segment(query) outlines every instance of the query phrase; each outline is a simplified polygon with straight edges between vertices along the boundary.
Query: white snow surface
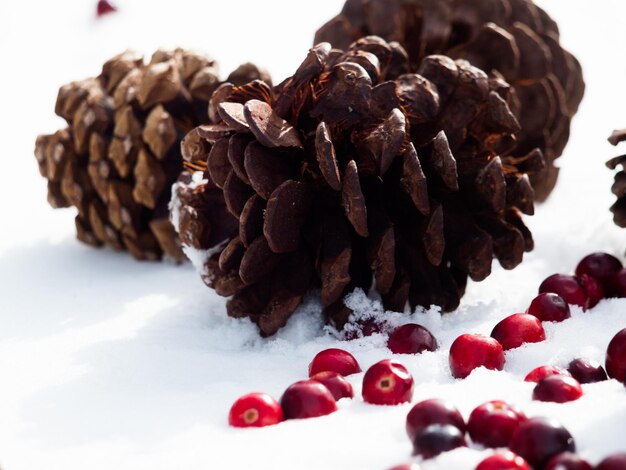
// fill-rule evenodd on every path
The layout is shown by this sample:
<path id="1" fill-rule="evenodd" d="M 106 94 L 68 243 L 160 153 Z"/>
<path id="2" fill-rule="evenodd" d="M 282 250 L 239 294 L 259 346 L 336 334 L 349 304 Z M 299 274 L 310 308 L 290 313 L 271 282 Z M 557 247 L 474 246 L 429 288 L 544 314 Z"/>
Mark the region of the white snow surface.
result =
<path id="1" fill-rule="evenodd" d="M 190 264 L 138 263 L 128 255 L 86 247 L 74 240 L 73 210 L 58 211 L 47 207 L 45 181 L 39 176 L 33 154 L 35 135 L 56 130 L 63 123 L 52 114 L 58 87 L 66 82 L 97 74 L 104 60 L 129 47 L 148 54 L 160 46 L 179 46 L 209 52 L 219 61 L 224 74 L 248 59 L 266 66 L 278 82 L 294 71 L 306 53 L 316 28 L 341 9 L 342 0 L 305 3 L 283 0 L 215 2 L 119 0 L 120 13 L 95 21 L 95 0 L 0 1 L 0 50 L 5 64 L 0 80 L 0 198 L 2 210 L 0 241 L 0 464 L 4 470 L 89 470 L 304 469 L 381 470 L 411 460 L 411 446 L 404 432 L 404 419 L 411 405 L 384 407 L 366 405 L 360 398 L 361 374 L 350 377 L 358 398 L 340 402 L 339 412 L 318 419 L 291 421 L 263 429 L 243 430 L 227 427 L 227 411 L 237 396 L 262 390 L 278 398 L 289 384 L 306 376 L 308 363 L 317 352 L 328 347 L 343 347 L 356 355 L 364 370 L 379 359 L 392 357 L 381 335 L 343 343 L 322 329 L 319 304 L 312 298 L 276 337 L 260 340 L 252 324 L 225 316 L 225 302 L 204 286 Z M 546 326 L 548 341 L 508 352 L 504 372 L 478 370 L 465 380 L 453 380 L 446 363 L 452 339 L 465 332 L 488 333 L 501 318 L 526 308 L 542 279 L 551 273 L 572 271 L 582 255 L 602 250 L 624 257 L 626 233 L 611 224 L 611 175 L 603 162 L 618 152 L 605 141 L 612 129 L 626 126 L 626 64 L 624 57 L 626 4 L 621 0 L 544 0 L 540 2 L 560 23 L 563 43 L 581 59 L 589 88 L 573 125 L 571 142 L 559 162 L 563 169 L 554 195 L 528 219 L 537 247 L 514 272 L 506 272 L 494 264 L 494 274 L 481 284 L 471 284 L 459 310 L 442 318 L 436 311 L 392 318 L 395 323 L 415 321 L 429 327 L 441 344 L 439 352 L 396 357 L 409 368 L 416 380 L 414 401 L 439 396 L 454 401 L 466 417 L 474 407 L 490 399 L 509 399 L 532 415 L 550 416 L 562 421 L 575 437 L 580 453 L 595 463 L 608 454 L 626 450 L 626 389 L 615 381 L 583 386 L 586 394 L 576 402 L 561 405 L 531 402 L 532 385 L 522 381 L 526 372 L 541 364 L 565 365 L 577 355 L 602 361 L 609 339 L 626 324 L 626 300 L 606 300 L 587 314 L 574 307 L 571 320 Z M 451 452 L 422 465 L 426 469 L 470 469 L 487 453 L 474 447 Z M 351 300 L 363 311 L 381 307 L 357 296 Z"/>

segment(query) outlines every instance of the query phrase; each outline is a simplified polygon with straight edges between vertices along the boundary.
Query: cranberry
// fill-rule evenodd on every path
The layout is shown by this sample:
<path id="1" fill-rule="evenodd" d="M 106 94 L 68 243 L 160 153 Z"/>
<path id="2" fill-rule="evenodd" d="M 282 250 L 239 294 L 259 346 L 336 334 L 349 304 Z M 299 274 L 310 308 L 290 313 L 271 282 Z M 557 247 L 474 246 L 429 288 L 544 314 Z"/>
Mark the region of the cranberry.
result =
<path id="1" fill-rule="evenodd" d="M 593 253 L 582 259 L 578 265 L 575 272 L 577 276 L 587 275 L 596 279 L 606 287 L 606 283 L 612 275 L 619 271 L 623 267 L 621 261 L 612 255 L 605 253 Z"/>
<path id="2" fill-rule="evenodd" d="M 441 399 L 430 399 L 418 403 L 414 405 L 407 415 L 406 422 L 406 431 L 411 441 L 413 441 L 416 435 L 425 428 L 433 424 L 452 425 L 456 427 L 463 433 L 465 433 L 466 425 L 464 420 L 459 410 L 450 403 Z"/>
<path id="3" fill-rule="evenodd" d="M 569 363 L 568 370 L 571 375 L 582 384 L 594 383 L 607 380 L 608 378 L 604 369 L 600 363 L 596 361 L 578 358 Z"/>
<path id="4" fill-rule="evenodd" d="M 354 398 L 354 393 L 352 385 L 345 379 L 345 377 L 335 372 L 329 371 L 324 371 L 314 375 L 309 379 L 322 383 L 331 393 L 336 400 L 339 400 L 343 398 Z"/>
<path id="5" fill-rule="evenodd" d="M 511 451 L 521 456 L 534 468 L 543 468 L 551 458 L 560 453 L 569 451 L 574 453 L 576 449 L 574 440 L 569 431 L 556 421 L 544 418 L 531 418 L 520 425 L 515 432 L 512 438 L 510 446 Z"/>
<path id="6" fill-rule="evenodd" d="M 549 292 L 558 294 L 569 304 L 574 304 L 586 309 L 589 303 L 589 300 L 587 294 L 578 279 L 574 276 L 562 274 L 555 274 L 545 279 L 540 286 L 539 293 L 544 293 Z"/>
<path id="7" fill-rule="evenodd" d="M 610 456 L 604 459 L 596 466 L 596 470 L 622 470 L 626 469 L 626 453 L 616 454 L 617 455 Z"/>
<path id="8" fill-rule="evenodd" d="M 438 347 L 437 341 L 430 331 L 418 324 L 406 324 L 394 330 L 388 339 L 387 346 L 393 354 L 418 354 L 424 351 L 435 351 Z"/>
<path id="9" fill-rule="evenodd" d="M 531 468 L 523 458 L 511 452 L 505 451 L 507 452 L 498 452 L 486 458 L 478 464 L 475 470 L 531 470 Z"/>
<path id="10" fill-rule="evenodd" d="M 342 336 L 344 340 L 349 341 L 355 340 L 360 338 L 372 336 L 374 334 L 385 332 L 386 325 L 374 318 L 370 318 L 366 320 L 359 320 L 351 324 L 352 328 L 348 330 L 344 329 Z"/>
<path id="11" fill-rule="evenodd" d="M 288 387 L 282 396 L 280 401 L 285 419 L 297 419 L 318 417 L 330 414 L 337 410 L 335 399 L 331 393 L 324 385 L 319 382 L 311 380 L 303 380 L 295 383 Z"/>
<path id="12" fill-rule="evenodd" d="M 229 424 L 234 427 L 262 427 L 276 424 L 283 421 L 283 413 L 281 407 L 278 402 L 268 395 L 263 393 L 250 393 L 236 400 L 232 406 L 229 413 Z"/>
<path id="13" fill-rule="evenodd" d="M 561 322 L 571 317 L 569 306 L 562 297 L 557 294 L 548 292 L 538 295 L 531 303 L 527 311 L 527 313 L 537 317 L 540 321 L 555 322 Z"/>
<path id="14" fill-rule="evenodd" d="M 497 340 L 502 346 L 504 350 L 514 349 L 526 343 L 534 343 L 546 340 L 545 332 L 540 320 L 535 316 L 528 314 L 513 314 L 500 321 L 494 328 L 491 333 L 491 337 Z"/>
<path id="15" fill-rule="evenodd" d="M 578 278 L 584 289 L 588 297 L 588 308 L 592 308 L 596 306 L 601 300 L 605 298 L 605 290 L 600 282 L 594 278 L 587 275 L 583 275 Z"/>
<path id="16" fill-rule="evenodd" d="M 528 382 L 538 382 L 544 378 L 553 375 L 564 375 L 569 376 L 571 375 L 568 371 L 558 367 L 547 365 L 543 365 L 545 366 L 540 366 L 534 369 L 527 374 L 524 380 Z"/>
<path id="17" fill-rule="evenodd" d="M 610 277 L 607 282 L 607 295 L 614 297 L 622 298 L 626 297 L 626 269 L 621 269 Z"/>
<path id="18" fill-rule="evenodd" d="M 116 7 L 108 1 L 106 0 L 99 0 L 97 4 L 97 16 L 99 17 L 117 11 L 117 7 Z"/>
<path id="19" fill-rule="evenodd" d="M 346 376 L 361 372 L 361 369 L 357 361 L 354 356 L 345 350 L 335 348 L 331 348 L 322 351 L 317 354 L 309 365 L 309 377 L 310 377 L 320 372 L 329 371 L 336 372 L 341 375 Z"/>
<path id="20" fill-rule="evenodd" d="M 399 362 L 392 360 L 383 360 L 370 367 L 365 374 L 363 380 L 362 394 L 365 402 L 380 405 L 396 405 L 402 403 L 411 401 L 413 393 L 414 382 L 413 378 L 406 368 Z"/>
<path id="21" fill-rule="evenodd" d="M 539 401 L 548 402 L 563 403 L 577 400 L 583 395 L 583 391 L 579 382 L 572 377 L 561 375 L 553 375 L 543 379 L 538 382 L 533 391 L 533 399 Z"/>
<path id="22" fill-rule="evenodd" d="M 474 442 L 481 444 L 487 447 L 507 447 L 514 432 L 521 423 L 527 419 L 525 414 L 506 402 L 497 400 L 485 403 L 479 406 L 472 411 L 468 420 L 468 429 L 470 436 Z"/>
<path id="23" fill-rule="evenodd" d="M 624 328 L 613 337 L 609 344 L 607 349 L 605 366 L 608 376 L 614 379 L 616 379 L 626 384 L 626 328 Z"/>
<path id="24" fill-rule="evenodd" d="M 413 455 L 418 455 L 425 459 L 432 458 L 440 454 L 457 448 L 466 446 L 466 442 L 463 433 L 457 427 L 450 425 L 435 424 L 428 426 L 418 433 L 413 441 Z"/>
<path id="25" fill-rule="evenodd" d="M 545 468 L 545 470 L 593 470 L 593 467 L 586 461 L 574 453 L 568 452 L 564 452 L 553 457 L 548 463 Z"/>
<path id="26" fill-rule="evenodd" d="M 471 334 L 465 334 L 458 337 L 450 347 L 449 362 L 452 374 L 456 378 L 465 378 L 476 368 L 483 366 L 489 369 L 496 370 L 502 370 L 504 366 L 504 355 L 503 348 L 497 340 L 483 335 Z"/>

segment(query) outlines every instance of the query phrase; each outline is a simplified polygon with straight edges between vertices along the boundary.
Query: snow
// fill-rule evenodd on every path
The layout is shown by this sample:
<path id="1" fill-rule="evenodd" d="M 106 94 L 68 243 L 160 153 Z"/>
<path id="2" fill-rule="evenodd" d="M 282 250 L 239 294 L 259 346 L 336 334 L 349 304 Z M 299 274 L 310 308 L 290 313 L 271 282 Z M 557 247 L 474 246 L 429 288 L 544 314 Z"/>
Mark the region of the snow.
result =
<path id="1" fill-rule="evenodd" d="M 0 50 L 5 63 L 0 84 L 1 121 L 0 198 L 3 217 L 0 248 L 0 464 L 5 470 L 110 469 L 190 470 L 211 468 L 379 470 L 410 460 L 411 447 L 404 433 L 404 420 L 410 406 L 378 407 L 364 404 L 360 399 L 340 402 L 338 413 L 318 419 L 288 422 L 260 430 L 237 430 L 225 425 L 229 407 L 240 394 L 261 390 L 278 397 L 289 384 L 306 376 L 308 362 L 321 349 L 340 346 L 354 353 L 364 369 L 390 354 L 381 335 L 343 343 L 323 329 L 319 306 L 313 297 L 276 337 L 262 341 L 249 321 L 233 320 L 225 316 L 224 300 L 205 288 L 191 265 L 139 263 L 124 254 L 85 247 L 74 240 L 73 210 L 54 211 L 46 205 L 44 180 L 39 176 L 32 153 L 36 134 L 57 130 L 63 123 L 52 114 L 58 86 L 97 73 L 105 59 L 129 47 L 149 54 L 159 46 L 180 46 L 210 52 L 220 63 L 224 74 L 248 59 L 268 67 L 277 82 L 294 70 L 307 51 L 315 28 L 340 9 L 342 0 L 318 1 L 303 14 L 298 2 L 283 0 L 214 2 L 119 0 L 120 12 L 97 22 L 94 17 L 95 1 L 59 0 L 44 2 L 0 2 Z M 477 369 L 466 381 L 452 380 L 447 367 L 447 351 L 454 338 L 463 332 L 488 332 L 503 316 L 526 309 L 542 279 L 553 272 L 570 272 L 581 257 L 598 249 L 624 257 L 626 233 L 611 224 L 611 174 L 602 163 L 617 152 L 605 140 L 612 129 L 625 126 L 626 64 L 621 58 L 626 32 L 622 24 L 626 7 L 620 0 L 543 0 L 543 4 L 560 23 L 564 43 L 583 61 L 589 91 L 574 123 L 571 142 L 560 162 L 562 171 L 557 191 L 529 220 L 538 247 L 516 271 L 506 272 L 496 266 L 488 281 L 471 285 L 459 311 L 441 318 L 436 311 L 404 317 L 390 315 L 390 322 L 418 321 L 428 327 L 441 343 L 439 352 L 397 357 L 415 375 L 415 401 L 436 396 L 453 400 L 465 415 L 482 402 L 498 398 L 513 401 L 530 414 L 556 417 L 574 434 L 580 453 L 595 463 L 610 453 L 626 450 L 626 390 L 614 381 L 584 386 L 585 396 L 576 402 L 560 405 L 531 402 L 532 385 L 522 381 L 525 373 L 539 364 L 565 365 L 577 355 L 601 361 L 610 338 L 626 324 L 626 300 L 606 300 L 587 314 L 574 307 L 571 320 L 546 326 L 548 341 L 509 351 L 504 373 Z M 473 448 L 457 450 L 423 464 L 424 469 L 471 469 L 486 453 Z M 361 311 L 380 307 L 357 295 L 350 300 Z M 349 377 L 359 397 L 362 374 Z"/>

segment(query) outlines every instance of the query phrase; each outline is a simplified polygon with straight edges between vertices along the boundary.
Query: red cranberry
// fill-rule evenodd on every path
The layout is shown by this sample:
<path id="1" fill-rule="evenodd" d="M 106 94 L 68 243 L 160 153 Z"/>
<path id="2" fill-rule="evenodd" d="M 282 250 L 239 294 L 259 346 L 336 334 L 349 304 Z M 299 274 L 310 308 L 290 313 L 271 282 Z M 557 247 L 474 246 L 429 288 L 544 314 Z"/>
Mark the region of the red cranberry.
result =
<path id="1" fill-rule="evenodd" d="M 355 340 L 360 338 L 372 336 L 374 334 L 385 332 L 386 325 L 374 318 L 370 318 L 366 320 L 359 320 L 353 323 L 351 323 L 352 329 L 342 331 L 342 336 L 344 340 L 349 341 Z"/>
<path id="2" fill-rule="evenodd" d="M 608 296 L 622 298 L 626 297 L 626 269 L 621 269 L 612 275 L 607 281 L 607 291 Z"/>
<path id="3" fill-rule="evenodd" d="M 457 448 L 466 446 L 466 442 L 463 433 L 457 427 L 450 425 L 433 424 L 425 428 L 419 433 L 418 433 L 413 441 L 413 455 L 418 455 L 425 459 L 432 458 L 440 454 Z"/>
<path id="4" fill-rule="evenodd" d="M 587 294 L 578 279 L 574 276 L 562 274 L 555 274 L 545 279 L 540 286 L 539 293 L 544 293 L 549 292 L 558 294 L 569 304 L 577 305 L 585 309 L 587 308 L 589 301 Z"/>
<path id="5" fill-rule="evenodd" d="M 430 399 L 418 403 L 411 409 L 407 415 L 406 424 L 406 431 L 411 441 L 413 441 L 416 435 L 425 428 L 433 424 L 452 425 L 456 427 L 463 433 L 465 433 L 466 425 L 464 420 L 459 410 L 450 403 L 440 399 Z"/>
<path id="6" fill-rule="evenodd" d="M 579 382 L 572 377 L 561 375 L 553 375 L 543 379 L 538 382 L 533 391 L 533 399 L 539 401 L 548 402 L 563 403 L 577 400 L 583 395 L 583 391 Z"/>
<path id="7" fill-rule="evenodd" d="M 468 420 L 468 429 L 470 436 L 474 442 L 484 445 L 486 447 L 507 447 L 514 432 L 521 423 L 527 419 L 524 413 L 503 401 L 496 400 L 485 403 L 479 406 L 472 411 Z"/>
<path id="8" fill-rule="evenodd" d="M 626 469 L 626 453 L 616 454 L 617 455 L 610 456 L 604 459 L 596 466 L 596 470 L 622 470 Z"/>
<path id="9" fill-rule="evenodd" d="M 553 375 L 563 375 L 570 376 L 570 373 L 566 370 L 555 366 L 546 365 L 540 366 L 534 369 L 527 374 L 524 380 L 528 382 L 538 382 L 544 378 Z"/>
<path id="10" fill-rule="evenodd" d="M 107 0 L 99 0 L 97 4 L 97 16 L 99 17 L 117 11 L 117 8 Z"/>
<path id="11" fill-rule="evenodd" d="M 535 298 L 531 303 L 527 311 L 527 313 L 536 317 L 541 321 L 554 322 L 561 322 L 571 317 L 569 306 L 562 297 L 554 293 L 542 293 Z"/>
<path id="12" fill-rule="evenodd" d="M 346 376 L 361 372 L 361 369 L 357 361 L 354 356 L 345 350 L 335 348 L 331 348 L 322 351 L 317 354 L 309 365 L 309 377 L 310 377 L 320 372 L 329 371 L 336 372 L 341 375 Z"/>
<path id="13" fill-rule="evenodd" d="M 486 458 L 478 464 L 475 470 L 531 470 L 531 468 L 523 458 L 511 452 L 505 451 L 507 452 L 498 452 Z"/>
<path id="14" fill-rule="evenodd" d="M 364 401 L 371 404 L 384 405 L 396 405 L 402 403 L 411 401 L 413 394 L 414 381 L 412 376 L 402 364 L 393 360 L 384 360 L 375 364 L 368 369 L 364 376 L 363 381 L 362 393 Z"/>
<path id="15" fill-rule="evenodd" d="M 345 379 L 345 377 L 335 372 L 329 371 L 325 371 L 314 375 L 309 379 L 321 383 L 328 389 L 336 400 L 339 400 L 343 398 L 354 398 L 354 393 L 352 385 Z"/>
<path id="16" fill-rule="evenodd" d="M 528 314 L 513 314 L 500 321 L 494 328 L 491 333 L 491 337 L 497 340 L 502 346 L 504 350 L 514 349 L 526 343 L 534 343 L 546 340 L 545 332 L 540 320 L 535 316 Z"/>
<path id="17" fill-rule="evenodd" d="M 609 344 L 607 349 L 605 366 L 607 374 L 611 378 L 616 379 L 626 384 L 626 328 L 624 328 L 613 337 Z"/>
<path id="18" fill-rule="evenodd" d="M 578 265 L 575 272 L 577 276 L 587 275 L 592 277 L 605 284 L 612 275 L 619 271 L 623 267 L 621 261 L 612 255 L 605 253 L 593 253 L 582 259 Z"/>
<path id="19" fill-rule="evenodd" d="M 411 464 L 404 464 L 396 466 L 388 470 L 420 470 L 420 466 L 414 463 L 409 463 Z"/>
<path id="20" fill-rule="evenodd" d="M 263 393 L 250 393 L 236 400 L 232 406 L 229 413 L 229 424 L 234 427 L 262 427 L 276 424 L 283 421 L 283 413 L 281 407 L 278 402 L 268 395 Z"/>
<path id="21" fill-rule="evenodd" d="M 294 383 L 286 389 L 281 398 L 280 402 L 285 419 L 297 419 L 318 417 L 330 414 L 337 410 L 335 399 L 331 393 L 324 385 L 319 382 L 311 380 L 305 380 Z"/>
<path id="22" fill-rule="evenodd" d="M 586 461 L 576 454 L 569 452 L 564 452 L 553 457 L 548 463 L 545 468 L 545 470 L 593 470 L 593 467 Z"/>
<path id="23" fill-rule="evenodd" d="M 450 349 L 449 362 L 452 374 L 456 378 L 465 378 L 476 368 L 483 366 L 489 369 L 496 370 L 502 370 L 504 366 L 504 354 L 502 346 L 497 340 L 483 335 L 473 334 L 463 334 L 454 341 Z"/>
<path id="24" fill-rule="evenodd" d="M 578 278 L 584 289 L 588 297 L 588 308 L 592 308 L 596 306 L 601 300 L 605 298 L 605 291 L 602 285 L 599 281 L 592 277 L 587 275 L 583 275 Z"/>
<path id="25" fill-rule="evenodd" d="M 406 324 L 394 330 L 388 339 L 387 346 L 393 354 L 418 354 L 427 351 L 435 351 L 438 347 L 437 341 L 430 331 L 418 324 Z"/>
<path id="26" fill-rule="evenodd" d="M 568 372 L 577 380 L 582 384 L 594 383 L 607 380 L 608 378 L 604 369 L 600 363 L 596 361 L 578 358 L 570 362 L 568 366 Z"/>
<path id="27" fill-rule="evenodd" d="M 524 458 L 533 468 L 543 468 L 552 457 L 563 452 L 575 452 L 576 448 L 574 440 L 569 431 L 556 421 L 544 418 L 532 418 L 527 420 L 518 427 L 512 438 L 510 446 L 510 450 Z"/>

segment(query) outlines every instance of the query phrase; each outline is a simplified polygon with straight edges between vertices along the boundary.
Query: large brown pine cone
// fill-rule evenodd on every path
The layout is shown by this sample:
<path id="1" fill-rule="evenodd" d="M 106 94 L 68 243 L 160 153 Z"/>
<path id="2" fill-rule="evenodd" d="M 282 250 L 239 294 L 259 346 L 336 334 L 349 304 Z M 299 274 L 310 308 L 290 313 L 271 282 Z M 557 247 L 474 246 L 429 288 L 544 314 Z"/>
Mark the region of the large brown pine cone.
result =
<path id="1" fill-rule="evenodd" d="M 559 44 L 559 29 L 549 15 L 530 0 L 347 0 L 341 13 L 322 27 L 316 34 L 315 43 L 326 41 L 339 48 L 344 48 L 360 37 L 375 33 L 388 41 L 397 41 L 408 51 L 412 70 L 418 70 L 425 55 L 444 54 L 453 58 L 469 60 L 473 65 L 489 72 L 496 70 L 514 87 L 520 104 L 515 111 L 522 130 L 517 134 L 518 144 L 512 155 L 522 156 L 534 148 L 542 149 L 548 163 L 545 170 L 531 177 L 537 201 L 546 199 L 556 184 L 558 170 L 553 161 L 561 155 L 569 138 L 570 123 L 583 97 L 585 87 L 579 62 Z"/>
<path id="2" fill-rule="evenodd" d="M 314 47 L 293 76 L 274 89 L 259 81 L 243 86 L 224 85 L 214 93 L 209 107 L 214 123 L 198 127 L 183 140 L 184 158 L 207 166 L 205 172 L 185 177 L 176 188 L 173 217 L 184 244 L 197 252 L 193 257 L 200 266 L 205 282 L 223 296 L 232 296 L 226 307 L 232 317 L 249 317 L 269 336 L 283 326 L 307 293 L 321 288 L 321 300 L 330 321 L 341 327 L 349 314 L 341 299 L 356 286 L 368 291 L 373 285 L 388 309 L 403 311 L 407 302 L 412 306 L 437 304 L 446 312 L 457 308 L 468 278 L 479 281 L 489 276 L 494 256 L 507 270 L 517 266 L 534 242 L 520 215 L 533 213 L 533 191 L 525 173 L 542 169 L 545 164 L 541 151 L 535 149 L 521 159 L 509 156 L 519 125 L 508 104 L 515 102 L 515 91 L 498 76 L 491 77 L 467 62 L 442 56 L 427 56 L 422 61 L 417 74 L 410 73 L 406 53 L 399 44 L 368 36 L 353 44 L 346 52 L 331 49 L 327 42 Z M 225 213 L 230 212 L 231 223 L 225 224 Z"/>
<path id="3" fill-rule="evenodd" d="M 59 90 L 55 112 L 67 121 L 68 127 L 50 135 L 42 135 L 37 138 L 35 153 L 41 174 L 48 179 L 48 200 L 54 208 L 75 206 L 78 210 L 76 221 L 77 237 L 83 242 L 96 246 L 106 244 L 117 250 L 128 249 L 136 259 L 159 260 L 164 253 L 179 261 L 185 259 L 180 242 L 169 220 L 168 206 L 171 196 L 171 186 L 184 168 L 180 148 L 181 137 L 205 120 L 208 101 L 213 91 L 220 85 L 215 62 L 208 57 L 178 49 L 171 51 L 158 50 L 147 65 L 142 56 L 133 52 L 125 52 L 107 61 L 98 77 L 70 83 Z M 233 80 L 243 83 L 264 76 L 256 67 L 246 64 L 233 73 Z"/>

